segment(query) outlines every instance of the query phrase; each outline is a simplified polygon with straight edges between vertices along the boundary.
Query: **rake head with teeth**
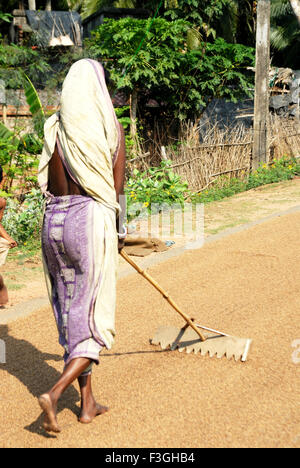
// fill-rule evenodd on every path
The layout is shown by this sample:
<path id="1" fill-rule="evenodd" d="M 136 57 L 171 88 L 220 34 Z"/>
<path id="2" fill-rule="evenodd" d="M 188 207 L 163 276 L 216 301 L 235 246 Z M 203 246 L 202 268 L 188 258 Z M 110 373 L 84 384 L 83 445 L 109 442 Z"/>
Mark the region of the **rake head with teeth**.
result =
<path id="1" fill-rule="evenodd" d="M 203 356 L 208 355 L 212 357 L 222 358 L 224 355 L 229 360 L 233 358 L 237 361 L 241 360 L 244 363 L 247 359 L 249 350 L 252 341 L 249 339 L 240 338 L 228 335 L 217 333 L 213 330 L 204 334 L 205 340 L 202 341 L 196 332 L 191 328 L 184 327 L 180 329 L 173 326 L 160 326 L 151 341 L 151 344 L 158 345 L 163 349 L 178 350 L 181 352 L 185 351 L 188 353 L 199 353 Z"/>

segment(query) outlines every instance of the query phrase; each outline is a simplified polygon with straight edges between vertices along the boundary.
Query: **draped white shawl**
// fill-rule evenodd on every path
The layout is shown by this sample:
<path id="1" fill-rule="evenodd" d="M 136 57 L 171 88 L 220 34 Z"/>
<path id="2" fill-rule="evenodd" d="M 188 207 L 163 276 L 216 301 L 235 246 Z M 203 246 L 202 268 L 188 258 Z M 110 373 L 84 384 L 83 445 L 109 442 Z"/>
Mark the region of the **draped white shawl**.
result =
<path id="1" fill-rule="evenodd" d="M 44 129 L 45 138 L 44 146 L 39 165 L 38 179 L 42 192 L 47 195 L 48 175 L 48 166 L 57 142 L 60 154 L 71 177 L 84 189 L 87 194 L 97 201 L 106 206 L 114 209 L 118 212 L 120 208 L 116 198 L 113 175 L 113 167 L 116 161 L 120 143 L 120 129 L 106 85 L 104 71 L 101 63 L 88 59 L 82 59 L 71 67 L 63 85 L 61 100 L 60 112 L 53 115 L 46 121 Z"/>

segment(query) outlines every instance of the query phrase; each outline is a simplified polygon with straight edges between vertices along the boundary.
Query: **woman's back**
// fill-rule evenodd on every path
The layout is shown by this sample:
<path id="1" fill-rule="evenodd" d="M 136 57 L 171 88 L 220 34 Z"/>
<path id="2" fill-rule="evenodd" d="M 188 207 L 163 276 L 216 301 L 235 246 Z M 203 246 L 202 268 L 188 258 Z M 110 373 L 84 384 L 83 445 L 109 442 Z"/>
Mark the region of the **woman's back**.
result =
<path id="1" fill-rule="evenodd" d="M 64 167 L 61 159 L 59 155 L 57 146 L 56 144 L 55 150 L 49 163 L 48 182 L 48 190 L 51 194 L 55 196 L 78 195 L 86 195 L 85 191 L 78 185 L 73 181 Z"/>

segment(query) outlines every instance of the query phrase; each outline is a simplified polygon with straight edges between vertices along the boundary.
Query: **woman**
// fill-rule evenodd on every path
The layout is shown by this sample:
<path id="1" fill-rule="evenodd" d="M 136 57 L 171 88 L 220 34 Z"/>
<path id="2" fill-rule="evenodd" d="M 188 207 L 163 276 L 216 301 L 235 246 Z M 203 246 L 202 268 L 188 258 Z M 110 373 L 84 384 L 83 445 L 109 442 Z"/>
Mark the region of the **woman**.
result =
<path id="1" fill-rule="evenodd" d="M 99 364 L 99 353 L 105 347 L 110 350 L 114 340 L 115 330 L 114 324 L 118 246 L 119 234 L 119 250 L 124 244 L 126 229 L 122 228 L 121 234 L 117 233 L 116 220 L 120 213 L 119 197 L 124 193 L 125 163 L 125 145 L 123 127 L 118 123 L 106 85 L 104 70 L 100 63 L 84 58 L 73 65 L 64 81 L 59 112 L 48 119 L 45 125 L 45 141 L 39 168 L 39 182 L 46 199 L 42 238 L 42 248 L 46 281 L 59 333 L 59 342 L 64 348 L 65 367 L 62 376 L 50 390 L 39 398 L 39 403 L 45 415 L 43 426 L 47 431 L 60 432 L 56 415 L 58 398 L 74 380 L 78 378 L 81 394 L 81 408 L 79 422 L 90 423 L 95 416 L 106 412 L 107 408 L 96 403 L 92 391 L 91 381 L 92 363 Z"/>

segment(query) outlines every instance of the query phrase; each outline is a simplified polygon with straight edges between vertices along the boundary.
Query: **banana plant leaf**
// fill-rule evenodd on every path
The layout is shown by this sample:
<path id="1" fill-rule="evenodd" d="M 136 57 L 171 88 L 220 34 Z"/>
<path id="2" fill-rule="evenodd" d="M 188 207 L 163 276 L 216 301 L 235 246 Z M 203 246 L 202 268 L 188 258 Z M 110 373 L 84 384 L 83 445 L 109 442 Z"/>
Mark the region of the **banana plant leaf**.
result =
<path id="1" fill-rule="evenodd" d="M 40 99 L 36 90 L 34 86 L 31 81 L 26 74 L 24 74 L 23 85 L 26 98 L 28 104 L 33 118 L 34 127 L 39 136 L 42 137 L 43 130 L 43 126 L 45 121 L 45 114 Z"/>
<path id="2" fill-rule="evenodd" d="M 8 140 L 9 138 L 13 136 L 13 132 L 8 129 L 4 124 L 0 122 L 0 138 L 4 140 Z"/>
<path id="3" fill-rule="evenodd" d="M 0 122 L 0 139 L 9 141 L 9 142 L 17 147 L 19 146 L 20 142 L 19 138 L 16 137 L 12 131 L 7 128 L 4 124 Z"/>

